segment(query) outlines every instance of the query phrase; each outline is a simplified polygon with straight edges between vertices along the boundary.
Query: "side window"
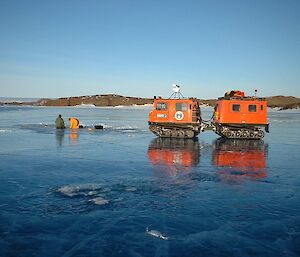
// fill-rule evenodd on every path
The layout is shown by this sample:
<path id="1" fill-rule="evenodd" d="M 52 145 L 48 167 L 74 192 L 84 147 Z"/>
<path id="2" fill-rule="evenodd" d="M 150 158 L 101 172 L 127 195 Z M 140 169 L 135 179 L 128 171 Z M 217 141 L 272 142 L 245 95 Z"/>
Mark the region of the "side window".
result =
<path id="1" fill-rule="evenodd" d="M 256 105 L 249 105 L 248 107 L 248 111 L 251 112 L 256 112 Z"/>
<path id="2" fill-rule="evenodd" d="M 167 104 L 162 102 L 158 102 L 156 105 L 156 110 L 167 110 Z"/>
<path id="3" fill-rule="evenodd" d="M 232 111 L 237 112 L 241 111 L 240 110 L 240 104 L 233 104 L 232 107 Z"/>
<path id="4" fill-rule="evenodd" d="M 263 110 L 263 105 L 261 105 L 260 108 L 260 110 Z"/>
<path id="5" fill-rule="evenodd" d="M 186 103 L 176 103 L 176 111 L 187 111 L 188 109 L 188 104 Z"/>

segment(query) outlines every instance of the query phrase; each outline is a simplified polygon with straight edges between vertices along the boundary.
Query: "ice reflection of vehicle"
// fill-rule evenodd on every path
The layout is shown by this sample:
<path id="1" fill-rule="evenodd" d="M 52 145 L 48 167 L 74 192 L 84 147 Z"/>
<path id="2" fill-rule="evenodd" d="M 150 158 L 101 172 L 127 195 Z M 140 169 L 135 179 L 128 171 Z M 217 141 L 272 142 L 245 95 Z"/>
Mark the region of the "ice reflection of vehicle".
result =
<path id="1" fill-rule="evenodd" d="M 199 163 L 200 157 L 200 145 L 197 138 L 193 139 L 187 139 L 165 138 L 155 138 L 150 144 L 148 150 L 148 157 L 151 164 L 157 168 L 156 171 L 163 172 L 165 175 L 172 176 L 176 175 L 179 171 L 187 171 L 191 169 L 191 167 L 195 166 Z"/>
<path id="2" fill-rule="evenodd" d="M 223 179 L 235 180 L 243 177 L 247 177 L 253 179 L 258 179 L 263 178 L 267 176 L 266 165 L 267 149 L 267 145 L 261 140 L 255 140 L 227 139 L 222 138 L 218 139 L 214 142 L 213 157 L 213 164 L 219 167 L 224 167 L 220 172 Z"/>
<path id="3" fill-rule="evenodd" d="M 78 133 L 78 129 L 71 129 L 70 132 L 69 137 L 71 144 L 77 144 L 79 135 Z"/>

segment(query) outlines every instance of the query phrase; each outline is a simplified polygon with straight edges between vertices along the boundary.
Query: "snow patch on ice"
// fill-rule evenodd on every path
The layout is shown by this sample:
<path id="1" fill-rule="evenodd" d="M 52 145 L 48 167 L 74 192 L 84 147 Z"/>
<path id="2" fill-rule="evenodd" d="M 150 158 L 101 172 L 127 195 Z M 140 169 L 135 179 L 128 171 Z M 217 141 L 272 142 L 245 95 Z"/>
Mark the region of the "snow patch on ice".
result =
<path id="1" fill-rule="evenodd" d="M 91 202 L 96 205 L 105 205 L 109 203 L 109 200 L 105 199 L 101 197 L 95 197 L 97 198 L 90 199 L 89 202 Z"/>
<path id="2" fill-rule="evenodd" d="M 81 105 L 77 105 L 74 107 L 83 108 L 90 108 L 93 107 L 91 108 L 97 107 L 93 104 L 79 104 Z"/>
<path id="3" fill-rule="evenodd" d="M 8 129 L 0 129 L 0 133 L 11 133 L 12 131 Z"/>
<path id="4" fill-rule="evenodd" d="M 156 230 L 151 230 L 153 229 L 149 230 L 149 226 L 150 227 L 149 225 L 146 229 L 146 232 L 147 234 L 160 239 L 164 240 L 168 240 L 169 238 L 169 237 L 161 233 L 160 231 Z"/>
<path id="5" fill-rule="evenodd" d="M 116 130 L 120 130 L 128 132 L 136 132 L 138 129 L 138 127 L 134 126 L 121 126 L 113 128 Z"/>
<path id="6" fill-rule="evenodd" d="M 215 108 L 213 107 L 205 104 L 201 104 L 203 105 L 200 105 L 201 110 L 212 110 Z"/>
<path id="7" fill-rule="evenodd" d="M 144 109 L 149 109 L 153 107 L 153 104 L 149 104 L 139 105 L 135 104 L 133 105 L 118 105 L 113 107 L 113 108 L 128 109 L 133 109 L 137 108 Z"/>
<path id="8" fill-rule="evenodd" d="M 292 109 L 280 110 L 282 109 L 278 107 L 272 108 L 268 107 L 268 112 L 272 113 L 272 112 L 287 113 L 300 113 L 300 108 Z"/>
<path id="9" fill-rule="evenodd" d="M 94 190 L 98 190 L 102 187 L 100 185 L 90 184 L 85 184 L 83 185 L 68 185 L 61 187 L 58 190 L 57 188 L 57 192 L 69 197 L 82 196 L 89 196 L 97 194 L 97 191 Z"/>
<path id="10" fill-rule="evenodd" d="M 125 191 L 130 192 L 134 192 L 138 189 L 135 187 L 127 187 L 126 186 Z"/>

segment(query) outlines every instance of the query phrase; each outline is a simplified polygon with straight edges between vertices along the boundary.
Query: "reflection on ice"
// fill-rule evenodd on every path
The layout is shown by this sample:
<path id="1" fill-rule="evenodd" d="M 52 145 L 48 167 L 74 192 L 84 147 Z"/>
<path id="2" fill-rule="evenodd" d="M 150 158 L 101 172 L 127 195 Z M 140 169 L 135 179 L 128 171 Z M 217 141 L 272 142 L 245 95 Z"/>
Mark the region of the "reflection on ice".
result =
<path id="1" fill-rule="evenodd" d="M 70 132 L 69 137 L 71 144 L 77 144 L 79 135 L 78 130 L 79 129 L 71 129 Z"/>
<path id="2" fill-rule="evenodd" d="M 220 172 L 222 179 L 237 180 L 242 177 L 247 177 L 253 179 L 258 179 L 263 178 L 267 176 L 266 165 L 267 149 L 267 145 L 261 140 L 249 140 L 227 139 L 218 139 L 214 142 L 213 149 L 213 165 L 224 168 Z"/>
<path id="3" fill-rule="evenodd" d="M 56 141 L 58 146 L 61 147 L 63 143 L 64 135 L 65 134 L 64 129 L 57 129 L 56 132 Z"/>
<path id="4" fill-rule="evenodd" d="M 188 139 L 157 138 L 153 139 L 148 148 L 148 158 L 150 162 L 155 168 L 161 172 L 165 173 L 165 175 L 172 176 L 176 175 L 178 172 L 183 170 L 186 171 L 190 170 L 192 166 L 197 166 L 200 160 L 200 150 L 201 148 L 198 140 Z"/>

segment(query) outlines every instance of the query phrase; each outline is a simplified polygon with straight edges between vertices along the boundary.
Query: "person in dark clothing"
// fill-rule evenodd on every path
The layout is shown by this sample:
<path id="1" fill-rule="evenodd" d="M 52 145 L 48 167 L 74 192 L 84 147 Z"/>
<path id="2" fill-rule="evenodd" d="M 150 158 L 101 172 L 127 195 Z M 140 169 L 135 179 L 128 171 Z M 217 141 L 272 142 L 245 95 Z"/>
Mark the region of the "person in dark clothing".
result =
<path id="1" fill-rule="evenodd" d="M 65 124 L 63 119 L 61 115 L 62 114 L 59 114 L 55 121 L 56 128 L 59 129 L 64 129 L 65 128 Z"/>

